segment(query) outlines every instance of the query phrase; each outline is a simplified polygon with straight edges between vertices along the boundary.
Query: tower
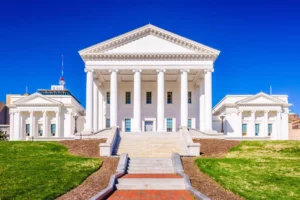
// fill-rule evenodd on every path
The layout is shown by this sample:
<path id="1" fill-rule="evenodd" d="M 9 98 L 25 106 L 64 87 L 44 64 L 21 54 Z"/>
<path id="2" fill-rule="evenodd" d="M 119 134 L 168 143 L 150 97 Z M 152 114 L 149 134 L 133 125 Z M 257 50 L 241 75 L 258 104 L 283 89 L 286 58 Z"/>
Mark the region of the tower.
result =
<path id="1" fill-rule="evenodd" d="M 63 74 L 64 76 L 64 65 L 63 60 L 64 58 L 62 54 L 62 74 L 59 81 L 59 86 L 60 84 L 63 88 L 64 90 L 65 80 Z"/>

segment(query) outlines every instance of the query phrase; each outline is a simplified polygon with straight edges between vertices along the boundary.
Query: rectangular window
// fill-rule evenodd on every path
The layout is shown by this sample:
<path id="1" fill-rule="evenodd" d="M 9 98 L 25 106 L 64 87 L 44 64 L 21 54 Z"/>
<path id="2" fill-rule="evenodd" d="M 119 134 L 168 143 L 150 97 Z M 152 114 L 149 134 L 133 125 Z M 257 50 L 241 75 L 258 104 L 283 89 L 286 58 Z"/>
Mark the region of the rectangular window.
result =
<path id="1" fill-rule="evenodd" d="M 188 119 L 188 128 L 192 128 L 192 119 Z"/>
<path id="2" fill-rule="evenodd" d="M 42 125 L 40 123 L 38 126 L 38 132 L 39 136 L 43 136 L 43 134 Z"/>
<path id="3" fill-rule="evenodd" d="M 107 92 L 106 96 L 107 104 L 110 104 L 110 92 Z"/>
<path id="4" fill-rule="evenodd" d="M 125 119 L 125 132 L 130 132 L 131 130 L 131 120 L 129 119 Z"/>
<path id="5" fill-rule="evenodd" d="M 172 104 L 172 92 L 167 92 L 167 104 Z"/>
<path id="6" fill-rule="evenodd" d="M 246 136 L 247 134 L 247 124 L 242 124 L 242 136 Z"/>
<path id="7" fill-rule="evenodd" d="M 106 121 L 106 128 L 110 128 L 110 118 L 107 118 Z"/>
<path id="8" fill-rule="evenodd" d="M 131 92 L 126 92 L 125 95 L 126 96 L 125 98 L 126 100 L 125 99 L 126 102 L 124 103 L 129 104 L 131 104 Z"/>
<path id="9" fill-rule="evenodd" d="M 26 124 L 25 127 L 26 131 L 25 131 L 27 136 L 30 136 L 30 124 Z"/>
<path id="10" fill-rule="evenodd" d="M 255 136 L 259 136 L 259 130 L 260 124 L 255 124 Z"/>
<path id="11" fill-rule="evenodd" d="M 51 124 L 51 135 L 54 136 L 55 136 L 56 132 L 56 124 Z"/>
<path id="12" fill-rule="evenodd" d="M 167 118 L 167 132 L 172 132 L 172 126 L 173 128 L 172 123 L 172 118 Z"/>
<path id="13" fill-rule="evenodd" d="M 192 92 L 190 90 L 188 93 L 188 104 L 191 104 L 192 102 Z"/>
<path id="14" fill-rule="evenodd" d="M 150 92 L 146 92 L 146 104 L 151 104 L 152 102 L 152 93 Z"/>
<path id="15" fill-rule="evenodd" d="M 271 136 L 272 132 L 272 124 L 268 124 L 268 136 Z"/>

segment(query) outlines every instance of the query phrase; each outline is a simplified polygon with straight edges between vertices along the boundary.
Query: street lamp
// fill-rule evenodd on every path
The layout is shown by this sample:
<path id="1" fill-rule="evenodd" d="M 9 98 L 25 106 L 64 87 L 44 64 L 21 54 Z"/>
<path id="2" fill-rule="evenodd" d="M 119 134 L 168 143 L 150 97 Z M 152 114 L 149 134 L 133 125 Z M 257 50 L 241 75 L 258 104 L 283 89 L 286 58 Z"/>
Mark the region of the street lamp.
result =
<path id="1" fill-rule="evenodd" d="M 75 115 L 73 117 L 75 120 L 75 125 L 74 134 L 78 133 L 77 132 L 77 123 L 78 115 L 76 112 Z M 80 140 L 81 138 L 81 132 L 80 134 Z"/>
<path id="2" fill-rule="evenodd" d="M 224 135 L 224 130 L 223 121 L 225 117 L 226 116 L 221 115 L 220 117 L 222 121 L 221 133 L 222 132 Z"/>

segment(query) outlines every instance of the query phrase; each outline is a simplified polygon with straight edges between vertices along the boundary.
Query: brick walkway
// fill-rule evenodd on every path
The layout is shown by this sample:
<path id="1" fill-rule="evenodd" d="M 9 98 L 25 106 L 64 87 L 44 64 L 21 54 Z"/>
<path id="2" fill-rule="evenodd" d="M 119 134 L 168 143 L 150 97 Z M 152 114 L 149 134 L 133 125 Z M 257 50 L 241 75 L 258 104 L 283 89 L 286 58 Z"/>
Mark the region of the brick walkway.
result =
<path id="1" fill-rule="evenodd" d="M 117 190 L 107 199 L 110 200 L 161 200 L 194 200 L 193 196 L 186 190 Z"/>

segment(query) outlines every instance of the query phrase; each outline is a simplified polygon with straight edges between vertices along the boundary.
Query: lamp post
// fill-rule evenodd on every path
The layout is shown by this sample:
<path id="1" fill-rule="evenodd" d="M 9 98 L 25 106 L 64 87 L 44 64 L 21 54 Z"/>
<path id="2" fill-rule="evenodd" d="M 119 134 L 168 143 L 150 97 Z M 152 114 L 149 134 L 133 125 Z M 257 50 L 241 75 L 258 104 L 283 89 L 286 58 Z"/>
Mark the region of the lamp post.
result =
<path id="1" fill-rule="evenodd" d="M 78 116 L 76 112 L 75 115 L 73 117 L 75 120 L 75 125 L 74 134 L 78 133 L 77 132 L 77 122 Z M 81 138 L 81 132 L 80 134 L 80 140 Z"/>
<path id="2" fill-rule="evenodd" d="M 225 116 L 221 115 L 220 117 L 222 121 L 221 132 L 224 133 L 224 127 L 223 123 Z"/>

